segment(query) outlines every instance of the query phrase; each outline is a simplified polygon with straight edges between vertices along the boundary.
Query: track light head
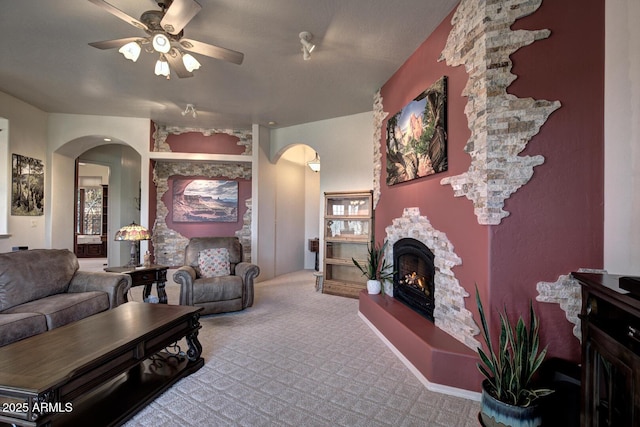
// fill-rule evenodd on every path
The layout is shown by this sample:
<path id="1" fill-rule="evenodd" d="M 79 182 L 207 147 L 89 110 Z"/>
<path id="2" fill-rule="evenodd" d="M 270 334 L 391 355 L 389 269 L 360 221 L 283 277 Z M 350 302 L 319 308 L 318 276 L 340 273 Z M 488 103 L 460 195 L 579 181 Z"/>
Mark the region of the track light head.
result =
<path id="1" fill-rule="evenodd" d="M 303 57 L 304 60 L 309 60 L 311 57 L 311 52 L 316 48 L 315 44 L 311 43 L 313 36 L 311 33 L 304 31 L 299 34 L 300 41 L 302 45 Z"/>
<path id="2" fill-rule="evenodd" d="M 181 112 L 182 117 L 183 116 L 186 116 L 187 114 L 191 114 L 194 119 L 197 118 L 197 112 L 194 105 L 192 104 L 187 104 L 185 110 Z"/>

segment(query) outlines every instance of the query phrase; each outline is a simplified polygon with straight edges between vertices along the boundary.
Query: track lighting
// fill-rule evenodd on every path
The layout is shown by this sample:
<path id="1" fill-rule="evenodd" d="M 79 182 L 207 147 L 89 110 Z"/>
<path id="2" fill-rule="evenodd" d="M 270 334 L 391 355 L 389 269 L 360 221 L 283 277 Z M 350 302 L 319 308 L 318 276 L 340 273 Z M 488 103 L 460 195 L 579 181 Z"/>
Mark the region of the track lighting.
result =
<path id="1" fill-rule="evenodd" d="M 185 110 L 181 112 L 182 116 L 186 116 L 187 114 L 191 114 L 194 119 L 197 118 L 197 112 L 194 105 L 192 104 L 187 104 Z"/>
<path id="2" fill-rule="evenodd" d="M 311 59 L 311 52 L 315 49 L 315 45 L 311 43 L 313 36 L 311 33 L 304 31 L 299 34 L 300 41 L 302 45 L 303 57 L 304 60 L 308 60 Z"/>

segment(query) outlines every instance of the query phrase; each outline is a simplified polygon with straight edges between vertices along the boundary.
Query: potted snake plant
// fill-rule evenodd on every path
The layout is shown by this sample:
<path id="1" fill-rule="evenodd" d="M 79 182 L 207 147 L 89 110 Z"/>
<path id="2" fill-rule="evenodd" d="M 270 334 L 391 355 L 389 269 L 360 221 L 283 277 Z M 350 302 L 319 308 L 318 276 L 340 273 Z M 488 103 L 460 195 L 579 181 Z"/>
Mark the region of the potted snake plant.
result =
<path id="1" fill-rule="evenodd" d="M 534 311 L 532 302 L 529 303 L 529 323 L 527 327 L 521 315 L 514 327 L 505 310 L 500 315 L 500 334 L 497 347 L 493 346 L 486 320 L 485 312 L 476 285 L 476 300 L 482 324 L 482 335 L 487 351 L 478 348 L 480 359 L 478 368 L 485 378 L 482 384 L 481 411 L 480 416 L 484 427 L 507 426 L 515 427 L 519 426 L 536 427 L 542 425 L 542 412 L 538 399 L 553 392 L 553 390 L 534 387 L 534 376 L 545 358 L 547 349 L 541 349 L 539 333 L 540 324 L 539 319 Z"/>
<path id="2" fill-rule="evenodd" d="M 382 281 L 391 279 L 393 276 L 392 266 L 385 261 L 385 251 L 388 243 L 385 241 L 382 246 L 375 244 L 368 245 L 366 262 L 362 264 L 352 257 L 353 264 L 361 271 L 363 275 L 367 277 L 367 288 L 369 294 L 373 294 L 384 293 Z"/>

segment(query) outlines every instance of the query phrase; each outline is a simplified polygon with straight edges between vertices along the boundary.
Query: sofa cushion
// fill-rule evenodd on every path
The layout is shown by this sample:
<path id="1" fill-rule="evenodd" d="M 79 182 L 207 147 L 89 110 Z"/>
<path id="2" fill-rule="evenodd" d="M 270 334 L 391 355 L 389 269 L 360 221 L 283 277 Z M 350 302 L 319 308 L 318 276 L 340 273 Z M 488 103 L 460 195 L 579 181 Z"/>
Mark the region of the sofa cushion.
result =
<path id="1" fill-rule="evenodd" d="M 230 274 L 229 251 L 225 248 L 210 248 L 199 251 L 198 262 L 201 276 L 207 278 L 223 276 L 226 276 Z"/>
<path id="2" fill-rule="evenodd" d="M 109 309 L 109 300 L 107 292 L 97 291 L 76 293 L 64 294 L 58 294 L 43 298 L 20 305 L 4 311 L 4 313 L 40 313 L 45 316 L 48 329 L 53 329 L 103 311 Z"/>
<path id="3" fill-rule="evenodd" d="M 25 251 L 19 251 L 0 254 L 0 312 L 12 307 L 42 298 L 67 291 L 71 279 L 79 267 L 76 256 L 68 250 L 52 249 L 37 249 Z"/>
<path id="4" fill-rule="evenodd" d="M 47 325 L 45 316 L 38 313 L 20 313 L 10 314 L 0 313 L 0 347 L 22 339 L 42 333 L 47 331 Z"/>
<path id="5" fill-rule="evenodd" d="M 210 301 L 215 301 L 230 300 L 238 298 L 242 298 L 242 279 L 237 276 L 220 276 L 222 277 L 205 278 L 197 279 L 194 283 L 194 303 L 198 303 Z"/>

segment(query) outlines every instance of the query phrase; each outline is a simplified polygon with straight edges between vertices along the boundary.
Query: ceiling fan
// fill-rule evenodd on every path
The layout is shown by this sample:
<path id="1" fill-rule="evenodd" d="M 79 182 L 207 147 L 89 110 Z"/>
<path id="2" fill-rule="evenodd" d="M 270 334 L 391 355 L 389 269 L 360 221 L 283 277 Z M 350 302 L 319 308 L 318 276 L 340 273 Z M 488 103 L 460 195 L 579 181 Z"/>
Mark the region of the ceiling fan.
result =
<path id="1" fill-rule="evenodd" d="M 242 63 L 245 54 L 239 52 L 190 39 L 184 38 L 184 27 L 201 11 L 201 5 L 194 0 L 155 0 L 162 10 L 150 10 L 143 13 L 139 19 L 135 19 L 119 9 L 103 0 L 89 0 L 89 1 L 122 20 L 146 32 L 147 37 L 131 37 L 90 43 L 88 44 L 99 49 L 106 49 L 119 48 L 119 52 L 132 61 L 136 62 L 142 48 L 151 53 L 159 53 L 159 58 L 156 63 L 155 74 L 170 78 L 170 68 L 181 78 L 194 76 L 192 72 L 200 67 L 200 63 L 191 55 L 183 50 L 230 62 L 238 65 Z"/>

